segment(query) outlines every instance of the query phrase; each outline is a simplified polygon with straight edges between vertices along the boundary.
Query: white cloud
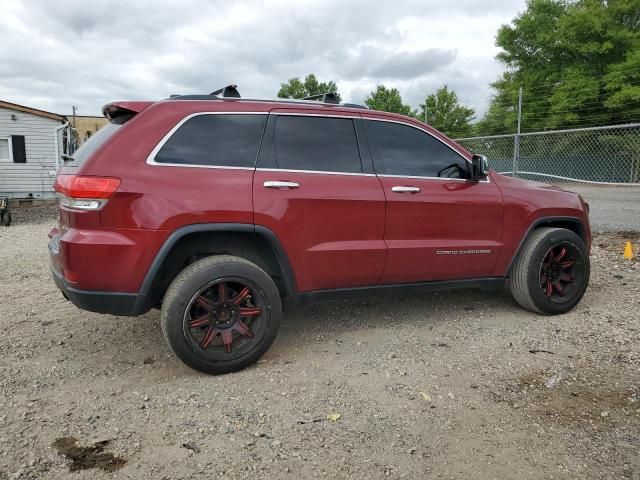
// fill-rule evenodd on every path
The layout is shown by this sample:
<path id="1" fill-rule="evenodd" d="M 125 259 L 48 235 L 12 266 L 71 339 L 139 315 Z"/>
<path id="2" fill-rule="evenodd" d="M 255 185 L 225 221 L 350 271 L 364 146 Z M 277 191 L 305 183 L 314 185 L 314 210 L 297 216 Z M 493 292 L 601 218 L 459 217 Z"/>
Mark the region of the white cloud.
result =
<path id="1" fill-rule="evenodd" d="M 490 94 L 488 86 L 503 70 L 494 58 L 497 51 L 493 41 L 498 27 L 524 8 L 524 0 L 459 0 L 450 3 L 437 0 L 398 0 L 391 2 L 316 0 L 301 2 L 290 0 L 215 2 L 203 0 L 162 0 L 137 2 L 61 0 L 54 2 L 5 0 L 0 18 L 0 99 L 68 114 L 74 104 L 82 115 L 99 114 L 102 105 L 114 99 L 160 99 L 176 93 L 207 93 L 228 83 L 237 83 L 244 96 L 275 96 L 281 81 L 314 72 L 323 80 L 336 80 L 345 100 L 359 102 L 379 82 L 399 89 L 408 103 L 415 107 L 436 88 L 446 83 L 457 91 L 462 100 L 483 112 Z"/>

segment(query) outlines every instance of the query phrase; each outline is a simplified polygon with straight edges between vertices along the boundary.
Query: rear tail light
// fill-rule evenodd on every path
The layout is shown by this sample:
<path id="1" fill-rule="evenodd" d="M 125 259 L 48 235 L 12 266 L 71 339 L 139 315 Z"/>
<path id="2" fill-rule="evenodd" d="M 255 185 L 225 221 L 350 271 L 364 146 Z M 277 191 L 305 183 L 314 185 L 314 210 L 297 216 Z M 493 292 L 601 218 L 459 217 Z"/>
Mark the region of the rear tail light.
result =
<path id="1" fill-rule="evenodd" d="M 120 178 L 109 177 L 87 176 L 61 174 L 56 177 L 54 184 L 54 188 L 58 196 L 61 205 L 69 208 L 85 210 L 99 210 L 110 199 L 120 186 L 121 182 Z"/>

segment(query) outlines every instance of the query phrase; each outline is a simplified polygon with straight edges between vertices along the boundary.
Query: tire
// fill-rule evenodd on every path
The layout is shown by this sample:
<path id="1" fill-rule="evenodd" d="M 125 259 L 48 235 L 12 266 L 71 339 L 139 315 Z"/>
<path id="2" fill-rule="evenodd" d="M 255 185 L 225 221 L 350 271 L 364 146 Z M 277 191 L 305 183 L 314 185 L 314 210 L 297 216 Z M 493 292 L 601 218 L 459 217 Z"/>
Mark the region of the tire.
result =
<path id="1" fill-rule="evenodd" d="M 225 255 L 204 258 L 189 265 L 171 283 L 162 302 L 161 321 L 164 336 L 172 352 L 189 367 L 208 374 L 222 374 L 240 370 L 256 362 L 269 348 L 276 336 L 282 316 L 281 299 L 276 285 L 266 272 L 254 264 L 242 258 Z"/>
<path id="2" fill-rule="evenodd" d="M 519 305 L 528 310 L 546 315 L 554 315 L 568 312 L 580 301 L 585 292 L 589 282 L 590 270 L 589 256 L 584 241 L 572 231 L 561 228 L 538 228 L 528 237 L 511 271 L 509 282 L 511 294 Z"/>
<path id="3" fill-rule="evenodd" d="M 0 219 L 0 223 L 1 223 L 5 226 L 10 226 L 12 219 L 10 211 L 6 210 L 1 214 Z"/>

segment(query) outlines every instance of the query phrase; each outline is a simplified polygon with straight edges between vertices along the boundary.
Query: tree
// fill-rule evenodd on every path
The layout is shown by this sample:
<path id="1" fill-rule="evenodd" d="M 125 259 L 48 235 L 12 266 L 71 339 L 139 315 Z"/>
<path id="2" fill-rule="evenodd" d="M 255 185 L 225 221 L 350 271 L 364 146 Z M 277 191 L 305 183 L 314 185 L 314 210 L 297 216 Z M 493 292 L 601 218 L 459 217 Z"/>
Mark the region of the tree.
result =
<path id="1" fill-rule="evenodd" d="M 319 82 L 317 78 L 314 74 L 310 74 L 305 77 L 304 81 L 301 81 L 299 77 L 290 78 L 286 83 L 281 83 L 281 87 L 277 95 L 280 98 L 290 98 L 301 99 L 309 96 L 318 95 L 331 92 L 336 92 L 339 101 L 341 98 L 336 84 L 334 81 L 324 82 Z"/>
<path id="2" fill-rule="evenodd" d="M 390 89 L 381 84 L 365 98 L 365 104 L 371 109 L 395 113 L 406 115 L 415 116 L 415 112 L 412 111 L 410 106 L 403 104 L 399 91 L 395 88 Z"/>
<path id="3" fill-rule="evenodd" d="M 514 132 L 518 89 L 523 86 L 522 127 L 524 131 L 630 122 L 640 117 L 640 2 L 636 0 L 528 0 L 526 11 L 519 15 L 508 25 L 503 25 L 498 32 L 495 43 L 503 49 L 496 57 L 507 66 L 507 71 L 492 86 L 496 93 L 485 116 L 477 125 L 478 133 L 499 133 Z"/>
<path id="4" fill-rule="evenodd" d="M 445 85 L 432 94 L 427 96 L 425 103 L 420 105 L 422 111 L 418 114 L 418 118 L 423 121 L 426 121 L 432 126 L 450 137 L 455 138 L 470 135 L 473 129 L 471 122 L 474 118 L 475 113 L 474 109 L 461 105 L 455 92 L 450 90 Z M 427 118 L 425 119 L 425 107 L 426 105 Z"/>

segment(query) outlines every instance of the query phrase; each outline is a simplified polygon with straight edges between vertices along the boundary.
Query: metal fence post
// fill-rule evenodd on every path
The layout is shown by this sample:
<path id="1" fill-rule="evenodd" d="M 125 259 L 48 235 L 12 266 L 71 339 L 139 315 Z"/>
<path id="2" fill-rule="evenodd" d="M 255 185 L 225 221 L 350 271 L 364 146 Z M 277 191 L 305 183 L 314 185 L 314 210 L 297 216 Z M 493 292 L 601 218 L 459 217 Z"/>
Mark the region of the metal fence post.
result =
<path id="1" fill-rule="evenodd" d="M 517 118 L 517 132 L 514 138 L 513 170 L 512 174 L 514 178 L 517 177 L 519 159 L 520 153 L 519 149 L 520 145 L 521 122 L 522 100 L 523 89 L 522 86 L 519 89 L 518 109 Z"/>

